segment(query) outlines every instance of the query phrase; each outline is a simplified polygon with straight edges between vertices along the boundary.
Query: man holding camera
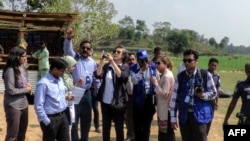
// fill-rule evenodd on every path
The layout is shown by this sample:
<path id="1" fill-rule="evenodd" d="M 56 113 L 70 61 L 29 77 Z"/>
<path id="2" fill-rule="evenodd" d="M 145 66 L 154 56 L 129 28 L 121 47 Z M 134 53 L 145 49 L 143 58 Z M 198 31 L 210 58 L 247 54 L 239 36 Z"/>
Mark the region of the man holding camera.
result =
<path id="1" fill-rule="evenodd" d="M 207 123 L 213 119 L 213 113 L 211 105 L 211 100 L 215 99 L 216 95 L 216 88 L 213 81 L 211 74 L 206 71 L 203 71 L 197 68 L 198 60 L 198 52 L 193 50 L 189 49 L 183 52 L 183 63 L 185 64 L 186 70 L 182 71 L 177 75 L 177 79 L 175 82 L 174 91 L 172 96 L 172 100 L 170 104 L 171 125 L 173 129 L 178 129 L 177 120 L 177 109 L 178 111 L 178 116 L 181 135 L 183 141 L 207 141 Z"/>
<path id="2" fill-rule="evenodd" d="M 230 117 L 234 109 L 237 104 L 238 99 L 241 97 L 242 101 L 241 109 L 239 113 L 238 112 L 236 116 L 240 119 L 239 120 L 238 124 L 245 125 L 250 125 L 250 112 L 249 108 L 250 104 L 250 85 L 250 63 L 246 63 L 245 66 L 245 73 L 247 77 L 246 80 L 240 81 L 238 81 L 237 85 L 236 85 L 232 99 L 228 107 L 228 108 L 224 121 L 224 125 L 228 125 L 228 120 Z"/>

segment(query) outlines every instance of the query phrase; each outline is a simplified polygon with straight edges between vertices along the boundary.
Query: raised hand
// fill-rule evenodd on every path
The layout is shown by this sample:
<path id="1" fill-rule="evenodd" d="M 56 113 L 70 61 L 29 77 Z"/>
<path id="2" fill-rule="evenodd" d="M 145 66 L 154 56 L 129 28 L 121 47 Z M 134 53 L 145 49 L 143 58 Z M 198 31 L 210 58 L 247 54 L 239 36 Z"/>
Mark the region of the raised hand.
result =
<path id="1" fill-rule="evenodd" d="M 73 38 L 74 36 L 74 30 L 72 28 L 68 28 L 66 32 L 66 38 L 69 39 Z"/>

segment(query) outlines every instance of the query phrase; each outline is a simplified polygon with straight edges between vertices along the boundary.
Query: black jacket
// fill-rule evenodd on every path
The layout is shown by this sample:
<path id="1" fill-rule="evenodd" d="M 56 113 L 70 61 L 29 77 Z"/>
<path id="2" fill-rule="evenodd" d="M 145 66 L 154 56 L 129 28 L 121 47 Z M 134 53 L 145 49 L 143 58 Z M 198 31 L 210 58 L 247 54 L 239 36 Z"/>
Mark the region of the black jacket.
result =
<path id="1" fill-rule="evenodd" d="M 114 89 L 113 97 L 117 102 L 119 101 L 125 103 L 128 101 L 128 97 L 126 88 L 126 84 L 128 80 L 130 70 L 128 65 L 127 64 L 123 64 L 118 66 L 120 68 L 121 72 L 121 76 L 118 78 L 115 74 L 113 69 L 109 65 L 111 64 L 107 63 L 103 66 L 103 67 L 101 75 L 99 77 L 95 72 L 95 76 L 100 79 L 102 80 L 102 82 L 99 90 L 97 95 L 97 99 L 101 102 L 103 101 L 103 96 L 106 82 L 105 81 L 106 75 L 109 69 L 110 71 L 111 69 L 112 74 Z"/>

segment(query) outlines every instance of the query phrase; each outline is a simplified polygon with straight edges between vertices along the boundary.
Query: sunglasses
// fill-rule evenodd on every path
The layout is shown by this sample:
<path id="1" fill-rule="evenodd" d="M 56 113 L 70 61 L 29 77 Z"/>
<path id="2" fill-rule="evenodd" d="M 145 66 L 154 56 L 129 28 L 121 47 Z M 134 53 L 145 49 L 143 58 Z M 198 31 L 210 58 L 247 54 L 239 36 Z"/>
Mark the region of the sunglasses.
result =
<path id="1" fill-rule="evenodd" d="M 139 59 L 138 58 L 138 62 L 141 63 L 148 62 L 148 60 L 146 59 L 141 59 L 143 60 Z"/>
<path id="2" fill-rule="evenodd" d="M 113 54 L 117 53 L 120 54 L 122 52 L 118 50 L 114 50 L 113 53 Z"/>
<path id="3" fill-rule="evenodd" d="M 160 65 L 162 63 L 160 62 L 155 62 L 156 65 Z"/>
<path id="4" fill-rule="evenodd" d="M 20 57 L 27 57 L 27 55 L 23 55 Z"/>
<path id="5" fill-rule="evenodd" d="M 83 50 L 88 49 L 86 50 L 91 50 L 91 48 L 84 46 L 82 46 L 81 49 Z"/>
<path id="6" fill-rule="evenodd" d="M 64 73 L 66 69 L 58 69 L 58 71 L 62 72 L 63 73 Z"/>
<path id="7" fill-rule="evenodd" d="M 183 59 L 183 62 L 186 63 L 186 62 L 190 63 L 196 59 Z"/>

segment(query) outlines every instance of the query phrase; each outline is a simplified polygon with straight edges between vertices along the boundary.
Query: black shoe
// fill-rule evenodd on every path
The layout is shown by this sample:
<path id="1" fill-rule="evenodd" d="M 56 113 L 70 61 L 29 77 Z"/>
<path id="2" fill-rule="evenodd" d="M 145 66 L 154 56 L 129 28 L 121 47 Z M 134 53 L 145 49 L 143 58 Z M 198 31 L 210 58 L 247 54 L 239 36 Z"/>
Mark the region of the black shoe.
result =
<path id="1" fill-rule="evenodd" d="M 97 129 L 96 127 L 95 132 L 100 133 L 101 133 L 101 131 L 98 127 Z"/>

